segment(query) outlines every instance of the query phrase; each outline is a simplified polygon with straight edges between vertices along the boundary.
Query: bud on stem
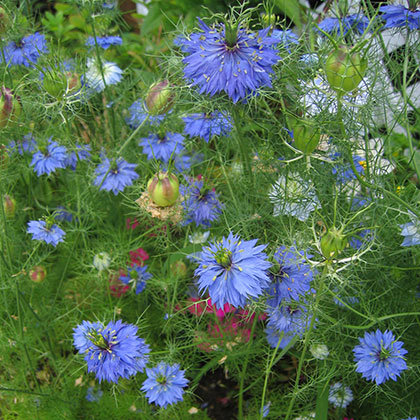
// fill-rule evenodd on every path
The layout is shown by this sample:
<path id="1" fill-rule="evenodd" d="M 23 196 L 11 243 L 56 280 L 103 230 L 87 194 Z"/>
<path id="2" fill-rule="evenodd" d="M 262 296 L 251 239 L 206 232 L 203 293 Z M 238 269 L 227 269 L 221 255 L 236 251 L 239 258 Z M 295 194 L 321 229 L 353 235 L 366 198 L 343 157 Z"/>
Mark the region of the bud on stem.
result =
<path id="1" fill-rule="evenodd" d="M 147 188 L 149 195 L 152 200 L 156 205 L 161 207 L 165 207 L 173 205 L 176 201 L 179 195 L 179 182 L 176 176 L 172 174 L 168 174 L 167 172 L 160 172 L 148 181 Z"/>

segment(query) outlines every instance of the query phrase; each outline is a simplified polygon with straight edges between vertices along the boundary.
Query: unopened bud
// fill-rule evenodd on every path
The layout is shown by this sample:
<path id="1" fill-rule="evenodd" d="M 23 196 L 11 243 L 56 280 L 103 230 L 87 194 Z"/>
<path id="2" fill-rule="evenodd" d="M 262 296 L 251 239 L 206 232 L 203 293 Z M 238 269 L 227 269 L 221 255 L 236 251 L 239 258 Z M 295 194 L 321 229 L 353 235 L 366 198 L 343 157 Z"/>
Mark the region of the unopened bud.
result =
<path id="1" fill-rule="evenodd" d="M 311 154 L 316 148 L 320 140 L 320 132 L 313 124 L 306 122 L 299 122 L 295 127 L 293 131 L 294 144 L 295 148 L 306 154 Z"/>
<path id="2" fill-rule="evenodd" d="M 4 128 L 8 123 L 16 120 L 19 116 L 21 112 L 21 105 L 18 96 L 14 95 L 11 89 L 2 86 L 0 92 L 0 128 Z"/>
<path id="3" fill-rule="evenodd" d="M 149 180 L 147 186 L 147 190 L 152 201 L 158 206 L 165 207 L 173 205 L 176 201 L 179 195 L 179 182 L 177 178 L 174 174 L 170 174 L 166 172 L 160 172 Z"/>
<path id="4" fill-rule="evenodd" d="M 327 358 L 329 354 L 329 352 L 328 347 L 324 344 L 315 344 L 310 347 L 310 351 L 313 357 L 319 360 L 323 360 Z"/>
<path id="5" fill-rule="evenodd" d="M 338 256 L 338 254 L 342 252 L 347 245 L 347 239 L 345 235 L 334 227 L 331 227 L 326 234 L 322 236 L 320 244 L 321 250 L 325 258 L 330 259 Z"/>
<path id="6" fill-rule="evenodd" d="M 326 61 L 325 70 L 326 76 L 331 88 L 340 93 L 351 92 L 356 89 L 362 80 L 366 72 L 368 63 L 366 59 L 361 57 L 360 53 L 356 52 L 351 53 L 350 49 L 345 46 L 340 46 L 329 55 Z"/>
<path id="7" fill-rule="evenodd" d="M 10 17 L 6 10 L 2 7 L 0 5 L 0 34 L 4 34 L 7 30 L 9 28 L 10 22 Z"/>
<path id="8" fill-rule="evenodd" d="M 187 268 L 186 264 L 182 261 L 176 261 L 170 265 L 170 267 L 172 274 L 176 277 L 183 278 L 186 276 L 187 272 Z"/>
<path id="9" fill-rule="evenodd" d="M 6 194 L 3 199 L 3 206 L 4 212 L 7 218 L 13 218 L 15 215 L 16 207 L 16 203 L 15 199 Z"/>
<path id="10" fill-rule="evenodd" d="M 41 266 L 36 266 L 32 268 L 29 273 L 29 276 L 32 281 L 36 283 L 40 283 L 43 282 L 47 274 L 45 267 Z"/>
<path id="11" fill-rule="evenodd" d="M 103 252 L 96 254 L 93 259 L 93 265 L 98 271 L 102 271 L 106 269 L 110 266 L 111 259 L 108 253 L 104 252 Z"/>
<path id="12" fill-rule="evenodd" d="M 174 99 L 174 92 L 168 80 L 165 80 L 155 83 L 150 87 L 145 100 L 146 106 L 149 114 L 154 115 L 159 115 L 167 113 L 171 109 L 173 105 Z"/>

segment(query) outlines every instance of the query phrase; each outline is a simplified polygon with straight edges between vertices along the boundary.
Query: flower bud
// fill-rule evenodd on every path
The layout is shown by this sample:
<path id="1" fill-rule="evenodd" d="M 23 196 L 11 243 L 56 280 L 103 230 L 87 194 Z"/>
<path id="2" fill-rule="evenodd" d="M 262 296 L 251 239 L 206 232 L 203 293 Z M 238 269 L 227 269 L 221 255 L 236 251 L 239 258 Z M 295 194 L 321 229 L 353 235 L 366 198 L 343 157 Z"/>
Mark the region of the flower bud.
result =
<path id="1" fill-rule="evenodd" d="M 10 17 L 9 15 L 4 8 L 0 6 L 0 34 L 4 34 L 7 30 L 10 24 Z"/>
<path id="2" fill-rule="evenodd" d="M 11 89 L 2 86 L 0 92 L 0 128 L 4 128 L 9 122 L 14 121 L 18 118 L 21 112 L 21 105 L 18 97 L 14 95 Z"/>
<path id="3" fill-rule="evenodd" d="M 299 122 L 295 127 L 293 131 L 294 145 L 295 148 L 306 154 L 311 154 L 316 148 L 320 140 L 320 132 L 311 123 L 305 122 Z"/>
<path id="4" fill-rule="evenodd" d="M 366 59 L 361 57 L 359 52 L 351 53 L 350 49 L 345 46 L 341 46 L 331 52 L 326 61 L 325 68 L 326 77 L 332 89 L 333 89 L 340 93 L 351 92 L 356 89 L 362 80 L 366 72 L 368 63 Z"/>
<path id="5" fill-rule="evenodd" d="M 174 97 L 174 93 L 170 84 L 168 80 L 163 80 L 163 81 L 155 83 L 150 87 L 145 100 L 146 106 L 149 114 L 154 115 L 159 115 L 167 113 L 171 109 L 173 105 Z"/>
<path id="6" fill-rule="evenodd" d="M 324 344 L 314 344 L 310 347 L 310 351 L 313 357 L 319 360 L 323 360 L 327 358 L 329 354 L 329 352 L 328 347 Z"/>
<path id="7" fill-rule="evenodd" d="M 167 172 L 160 172 L 149 180 L 147 186 L 147 190 L 152 201 L 158 206 L 165 207 L 173 205 L 176 201 L 179 195 L 179 182 L 176 176 L 172 174 L 168 174 Z"/>
<path id="8" fill-rule="evenodd" d="M 322 236 L 320 245 L 322 253 L 326 259 L 330 259 L 335 257 L 344 250 L 347 245 L 347 239 L 345 235 L 334 227 L 331 227 L 326 234 Z"/>
<path id="9" fill-rule="evenodd" d="M 41 266 L 36 266 L 32 268 L 29 273 L 29 276 L 32 281 L 36 283 L 40 283 L 43 282 L 47 274 L 45 267 Z"/>
<path id="10" fill-rule="evenodd" d="M 179 260 L 174 262 L 170 265 L 171 273 L 176 277 L 181 278 L 185 278 L 187 274 L 187 268 L 186 264 L 182 261 Z"/>
<path id="11" fill-rule="evenodd" d="M 67 86 L 67 80 L 65 75 L 58 71 L 50 70 L 44 75 L 43 84 L 44 88 L 48 94 L 55 98 L 61 97 L 65 94 Z"/>
<path id="12" fill-rule="evenodd" d="M 96 254 L 93 259 L 93 265 L 98 271 L 102 271 L 106 269 L 110 266 L 111 259 L 108 253 L 104 252 L 103 252 Z"/>
<path id="13" fill-rule="evenodd" d="M 16 202 L 13 198 L 6 194 L 3 199 L 3 204 L 4 212 L 7 218 L 12 218 L 15 216 L 16 206 Z"/>

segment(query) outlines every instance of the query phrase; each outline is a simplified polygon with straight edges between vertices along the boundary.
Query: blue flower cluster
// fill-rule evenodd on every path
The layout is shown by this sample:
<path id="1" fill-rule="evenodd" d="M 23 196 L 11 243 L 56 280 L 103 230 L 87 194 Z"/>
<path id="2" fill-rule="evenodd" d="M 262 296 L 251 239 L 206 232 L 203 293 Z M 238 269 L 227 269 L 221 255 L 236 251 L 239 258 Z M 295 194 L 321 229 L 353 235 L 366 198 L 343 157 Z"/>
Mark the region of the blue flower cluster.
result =
<path id="1" fill-rule="evenodd" d="M 198 278 L 197 282 L 200 293 L 207 290 L 214 305 L 219 309 L 228 303 L 236 307 L 244 307 L 249 299 L 258 298 L 268 286 L 270 281 L 267 271 L 272 264 L 267 260 L 267 256 L 263 251 L 267 245 L 256 246 L 257 240 L 242 241 L 239 236 L 229 233 L 228 237 L 204 247 L 199 258 L 199 265 L 194 274 Z"/>
<path id="2" fill-rule="evenodd" d="M 118 383 L 119 378 L 127 378 L 143 371 L 148 360 L 149 347 L 142 338 L 137 337 L 137 327 L 133 325 L 124 323 L 120 320 L 114 322 L 110 322 L 105 326 L 99 322 L 84 321 L 73 330 L 74 345 L 80 354 L 85 354 L 85 361 L 87 362 L 88 372 L 94 372 L 97 378 L 100 382 L 104 380 L 109 382 Z"/>
<path id="3" fill-rule="evenodd" d="M 325 18 L 318 26 L 319 27 L 318 32 L 320 32 L 319 29 L 327 33 L 332 34 L 336 34 L 339 36 L 345 36 L 349 33 L 355 32 L 353 33 L 363 34 L 369 24 L 369 19 L 362 14 L 351 14 L 353 15 L 345 16 L 340 18 L 330 17 Z"/>
<path id="4" fill-rule="evenodd" d="M 184 132 L 192 137 L 201 137 L 208 143 L 213 136 L 228 136 L 232 128 L 232 122 L 230 117 L 218 111 L 216 111 L 209 114 L 204 113 L 198 114 L 193 114 L 183 118 L 185 125 Z"/>

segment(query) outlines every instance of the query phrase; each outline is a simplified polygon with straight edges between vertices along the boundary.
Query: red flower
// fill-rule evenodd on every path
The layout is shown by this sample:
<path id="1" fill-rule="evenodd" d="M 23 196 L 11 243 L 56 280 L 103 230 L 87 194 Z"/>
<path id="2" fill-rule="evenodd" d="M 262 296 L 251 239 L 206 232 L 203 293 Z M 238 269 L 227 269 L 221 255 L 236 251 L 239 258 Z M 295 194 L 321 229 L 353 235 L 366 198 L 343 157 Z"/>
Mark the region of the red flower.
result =
<path id="1" fill-rule="evenodd" d="M 149 256 L 147 252 L 142 248 L 138 248 L 138 249 L 129 252 L 130 256 L 131 262 L 140 266 L 143 266 L 145 261 L 149 259 Z"/>
<path id="2" fill-rule="evenodd" d="M 114 273 L 110 275 L 109 280 L 109 286 L 111 295 L 115 297 L 120 297 L 125 294 L 129 290 L 130 286 L 125 284 L 119 280 L 119 277 L 122 276 L 126 274 L 124 270 L 120 269 L 118 273 Z"/>

